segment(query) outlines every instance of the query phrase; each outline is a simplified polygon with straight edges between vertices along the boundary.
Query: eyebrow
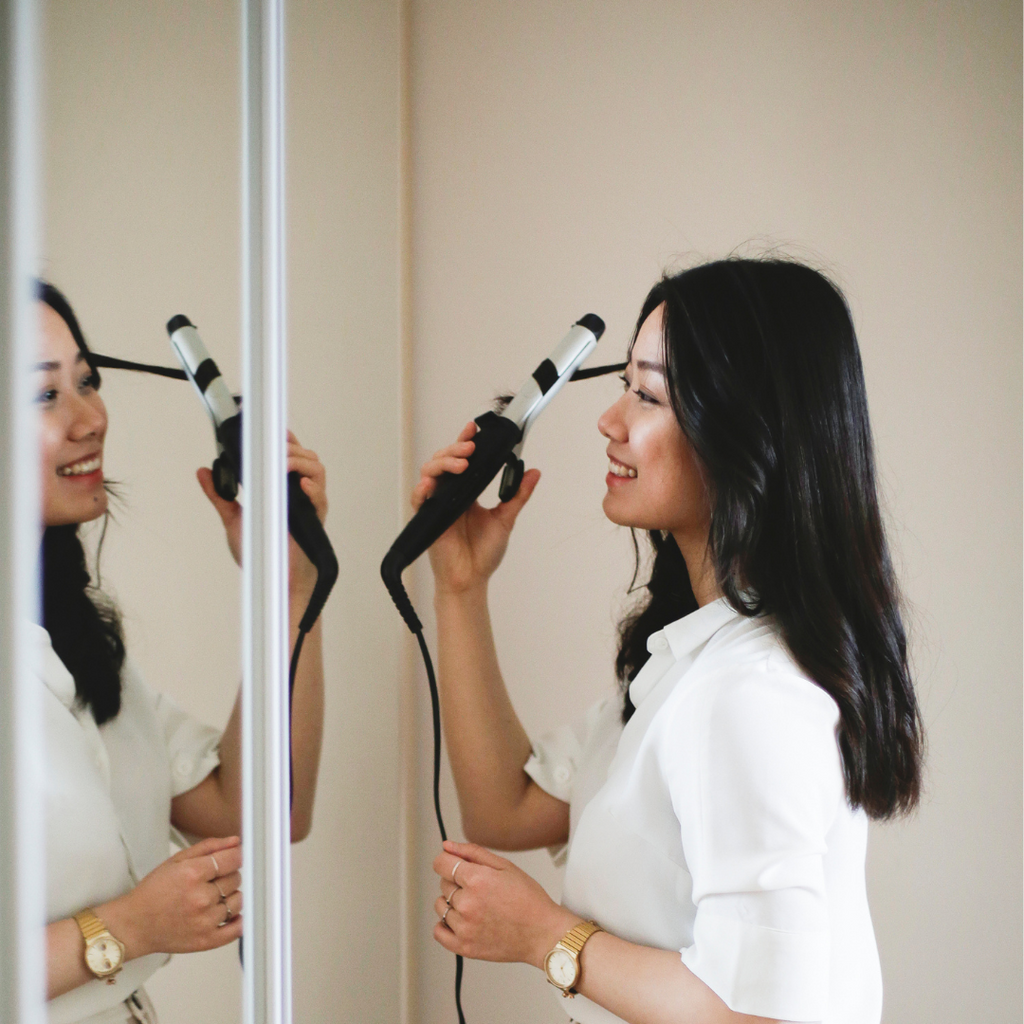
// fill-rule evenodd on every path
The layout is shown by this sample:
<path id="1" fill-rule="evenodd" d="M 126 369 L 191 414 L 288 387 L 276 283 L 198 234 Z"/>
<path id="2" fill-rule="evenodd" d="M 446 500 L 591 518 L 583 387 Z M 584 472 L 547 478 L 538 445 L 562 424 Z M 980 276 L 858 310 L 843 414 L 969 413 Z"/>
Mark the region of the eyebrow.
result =
<path id="1" fill-rule="evenodd" d="M 663 363 L 647 361 L 648 360 L 639 360 L 636 364 L 637 369 L 648 370 L 665 376 L 665 366 Z"/>
<path id="2" fill-rule="evenodd" d="M 60 361 L 46 361 L 37 364 L 34 368 L 37 371 L 55 371 L 60 369 L 61 365 Z M 75 365 L 86 360 L 84 355 L 80 350 L 75 360 Z"/>

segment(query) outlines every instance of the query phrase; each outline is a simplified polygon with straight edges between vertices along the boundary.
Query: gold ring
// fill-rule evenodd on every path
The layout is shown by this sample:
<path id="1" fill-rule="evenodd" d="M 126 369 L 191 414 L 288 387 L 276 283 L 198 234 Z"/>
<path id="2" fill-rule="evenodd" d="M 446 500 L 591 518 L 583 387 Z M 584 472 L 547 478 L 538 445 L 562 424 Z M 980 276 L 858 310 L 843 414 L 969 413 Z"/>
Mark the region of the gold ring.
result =
<path id="1" fill-rule="evenodd" d="M 444 913 L 441 918 L 441 923 L 447 927 L 446 920 L 447 915 L 451 908 L 450 904 L 446 909 Z"/>
<path id="2" fill-rule="evenodd" d="M 220 898 L 219 902 L 225 902 L 227 897 L 223 892 L 216 878 L 211 880 L 218 892 Z"/>
<path id="3" fill-rule="evenodd" d="M 456 886 L 445 900 L 446 904 L 450 908 L 452 905 L 452 901 L 455 892 L 462 888 L 457 885 Z"/>
<path id="4" fill-rule="evenodd" d="M 219 877 L 221 873 L 220 874 L 219 866 L 213 854 L 208 855 L 213 862 L 215 869 L 215 877 Z"/>
<path id="5" fill-rule="evenodd" d="M 456 884 L 456 874 L 459 866 L 463 863 L 461 860 L 457 860 L 457 861 L 453 868 L 451 881 Z"/>
<path id="6" fill-rule="evenodd" d="M 225 901 L 223 904 L 225 908 L 226 914 L 221 924 L 222 926 L 226 924 L 231 920 L 234 915 L 229 905 Z"/>

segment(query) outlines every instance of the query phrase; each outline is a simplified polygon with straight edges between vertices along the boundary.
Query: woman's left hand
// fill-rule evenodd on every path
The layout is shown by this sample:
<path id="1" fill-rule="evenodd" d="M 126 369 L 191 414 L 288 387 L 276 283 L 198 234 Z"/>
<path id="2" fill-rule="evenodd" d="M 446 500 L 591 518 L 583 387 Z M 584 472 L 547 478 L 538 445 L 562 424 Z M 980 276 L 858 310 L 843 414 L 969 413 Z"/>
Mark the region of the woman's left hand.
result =
<path id="1" fill-rule="evenodd" d="M 509 962 L 525 962 L 542 969 L 545 956 L 560 938 L 582 918 L 556 904 L 538 883 L 509 861 L 475 844 L 445 841 L 443 851 L 435 858 L 433 869 L 441 878 L 441 895 L 435 903 L 435 911 L 440 919 L 433 932 L 436 941 L 450 951 L 474 959 Z"/>
<path id="2" fill-rule="evenodd" d="M 311 501 L 321 521 L 325 519 L 327 506 L 325 469 L 314 451 L 301 447 L 294 434 L 289 430 L 287 450 L 287 471 L 300 473 L 300 485 Z M 236 562 L 241 566 L 242 526 L 242 509 L 238 501 L 226 501 L 217 495 L 213 485 L 213 476 L 210 468 L 204 467 L 197 470 L 197 477 L 204 492 L 220 516 L 226 532 L 229 549 Z M 290 589 L 293 594 L 311 592 L 316 581 L 316 570 L 291 538 L 289 538 Z"/>

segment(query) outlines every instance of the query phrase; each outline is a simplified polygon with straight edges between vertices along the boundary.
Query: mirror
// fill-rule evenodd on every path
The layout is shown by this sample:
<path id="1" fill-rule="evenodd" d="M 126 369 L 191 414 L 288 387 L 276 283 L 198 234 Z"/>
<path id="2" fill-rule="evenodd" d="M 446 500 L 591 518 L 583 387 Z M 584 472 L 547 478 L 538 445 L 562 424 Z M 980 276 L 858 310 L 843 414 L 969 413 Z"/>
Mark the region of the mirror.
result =
<path id="1" fill-rule="evenodd" d="M 331 532 L 342 571 L 325 616 L 326 714 L 315 829 L 292 854 L 295 1020 L 453 1020 L 451 956 L 433 942 L 436 838 L 430 801 L 429 706 L 415 651 L 377 576 L 380 558 L 405 520 L 416 467 L 500 392 L 516 386 L 576 317 L 593 310 L 609 324 L 595 361 L 621 359 L 644 293 L 666 266 L 773 246 L 826 267 L 846 290 L 859 331 L 888 521 L 910 613 L 914 665 L 930 739 L 928 793 L 914 819 L 872 831 L 868 868 L 871 908 L 882 956 L 887 1016 L 907 1022 L 967 1017 L 978 995 L 965 977 L 986 978 L 985 1004 L 1016 1013 L 1020 956 L 1020 357 L 1020 9 L 1004 4 L 966 12 L 904 3 L 843 9 L 595 5 L 313 1 L 287 7 L 289 423 L 327 465 Z M 186 312 L 236 388 L 240 381 L 239 9 L 221 1 L 183 4 L 50 4 L 46 24 L 42 273 L 67 292 L 95 349 L 144 362 L 169 363 L 164 320 Z M 188 387 L 110 371 L 103 384 L 110 415 L 107 464 L 123 493 L 103 543 L 103 582 L 124 611 L 129 652 L 151 685 L 218 728 L 227 720 L 240 674 L 238 577 L 193 471 L 213 458 L 209 425 Z M 630 540 L 600 513 L 606 447 L 593 424 L 616 390 L 607 380 L 571 388 L 543 417 L 525 453 L 545 474 L 493 589 L 492 608 L 503 669 L 527 732 L 538 736 L 612 688 L 616 631 L 632 569 Z M 239 1020 L 240 973 L 234 947 L 176 959 L 149 983 L 162 1021 Z M 564 1011 L 533 967 L 469 962 L 463 999 L 470 1022 L 563 1021 Z M 558 898 L 562 876 L 543 850 L 511 857 Z M 431 577 L 424 561 L 408 586 L 430 633 Z M 455 793 L 446 769 L 441 793 L 452 835 L 460 835 Z"/>

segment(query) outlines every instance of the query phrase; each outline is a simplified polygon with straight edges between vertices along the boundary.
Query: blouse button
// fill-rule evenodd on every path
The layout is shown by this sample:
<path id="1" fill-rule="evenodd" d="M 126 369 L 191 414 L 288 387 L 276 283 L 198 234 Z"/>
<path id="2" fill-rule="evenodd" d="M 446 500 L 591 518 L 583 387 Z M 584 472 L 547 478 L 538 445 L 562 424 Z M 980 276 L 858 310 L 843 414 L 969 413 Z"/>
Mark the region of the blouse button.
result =
<path id="1" fill-rule="evenodd" d="M 652 637 L 652 646 L 656 652 L 663 652 L 667 650 L 669 646 L 669 643 L 666 637 L 662 634 L 658 634 Z"/>
<path id="2" fill-rule="evenodd" d="M 571 774 L 569 768 L 563 764 L 560 764 L 553 772 L 556 781 L 563 783 L 567 782 L 569 779 Z"/>
<path id="3" fill-rule="evenodd" d="M 187 757 L 181 756 L 175 760 L 174 770 L 177 776 L 183 779 L 188 777 L 192 769 L 191 761 Z"/>

